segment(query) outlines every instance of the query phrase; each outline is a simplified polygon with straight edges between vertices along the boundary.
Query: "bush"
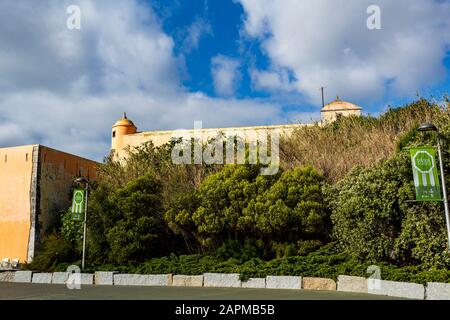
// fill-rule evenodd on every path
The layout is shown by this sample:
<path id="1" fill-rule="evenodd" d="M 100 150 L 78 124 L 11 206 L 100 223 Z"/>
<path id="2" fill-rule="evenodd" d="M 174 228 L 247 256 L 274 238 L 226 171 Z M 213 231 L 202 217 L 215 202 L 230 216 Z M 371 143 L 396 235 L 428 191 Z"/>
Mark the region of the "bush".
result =
<path id="1" fill-rule="evenodd" d="M 230 165 L 217 173 L 210 176 L 202 183 L 198 191 L 179 198 L 177 202 L 166 212 L 165 218 L 172 231 L 183 236 L 190 248 L 199 247 L 205 252 L 212 252 L 222 246 L 219 252 L 226 255 L 241 258 L 242 245 L 259 242 L 258 249 L 252 248 L 254 255 L 258 250 L 261 257 L 267 257 L 275 253 L 282 256 L 296 254 L 296 242 L 302 240 L 326 240 L 330 229 L 329 212 L 325 204 L 322 190 L 325 183 L 323 176 L 310 167 L 293 169 L 273 176 L 260 176 L 258 166 L 243 165 L 239 166 Z M 235 255 L 225 252 L 236 250 Z M 232 250 L 226 246 L 234 246 Z M 195 239 L 197 244 L 191 244 Z"/>
<path id="2" fill-rule="evenodd" d="M 30 270 L 43 271 L 51 272 L 58 271 L 57 266 L 63 263 L 67 263 L 71 261 L 78 260 L 79 256 L 71 243 L 55 234 L 51 234 L 44 238 L 41 247 L 38 251 L 32 262 L 25 267 Z"/>
<path id="3" fill-rule="evenodd" d="M 446 248 L 447 241 L 443 205 L 439 203 L 427 202 L 423 203 L 413 202 L 415 195 L 409 152 L 402 151 L 390 159 L 371 168 L 356 168 L 341 181 L 328 190 L 329 203 L 332 208 L 333 234 L 338 243 L 340 248 L 350 253 L 361 261 L 382 261 L 399 265 L 421 265 L 425 268 L 441 268 L 450 266 L 450 256 Z M 445 169 L 448 173 L 448 162 Z M 410 145 L 418 142 L 410 141 Z M 419 144 L 427 144 L 422 140 Z"/>

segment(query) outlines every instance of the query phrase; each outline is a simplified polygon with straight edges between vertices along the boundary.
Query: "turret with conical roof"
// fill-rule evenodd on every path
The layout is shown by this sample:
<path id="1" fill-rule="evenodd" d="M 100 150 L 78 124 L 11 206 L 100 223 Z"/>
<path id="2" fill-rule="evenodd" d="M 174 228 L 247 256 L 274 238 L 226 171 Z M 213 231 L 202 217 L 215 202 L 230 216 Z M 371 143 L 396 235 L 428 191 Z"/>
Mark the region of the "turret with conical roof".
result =
<path id="1" fill-rule="evenodd" d="M 124 136 L 137 133 L 137 128 L 132 121 L 128 119 L 126 114 L 124 111 L 123 117 L 116 122 L 112 127 L 112 139 L 111 148 L 113 152 L 116 150 L 121 150 L 124 146 Z"/>

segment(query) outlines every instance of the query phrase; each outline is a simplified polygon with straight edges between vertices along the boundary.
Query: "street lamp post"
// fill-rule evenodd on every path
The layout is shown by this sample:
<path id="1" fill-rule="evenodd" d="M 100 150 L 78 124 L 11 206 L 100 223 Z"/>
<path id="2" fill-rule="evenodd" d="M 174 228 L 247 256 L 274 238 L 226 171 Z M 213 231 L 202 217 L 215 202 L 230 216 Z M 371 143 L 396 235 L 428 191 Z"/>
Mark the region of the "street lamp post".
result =
<path id="1" fill-rule="evenodd" d="M 87 218 L 88 202 L 89 182 L 87 179 L 82 177 L 77 179 L 76 178 L 76 182 L 81 183 L 85 183 L 85 201 L 84 220 L 83 240 L 82 264 L 82 270 L 84 270 L 85 264 L 86 243 L 87 231 Z"/>
<path id="2" fill-rule="evenodd" d="M 431 124 L 423 124 L 419 126 L 418 130 L 424 132 L 436 132 L 437 143 L 438 155 L 440 167 L 440 173 L 443 192 L 443 198 L 445 214 L 447 231 L 448 246 L 447 248 L 450 252 L 450 217 L 448 201 L 446 186 L 445 180 L 443 160 L 441 146 L 440 136 L 439 131 L 435 125 Z"/>

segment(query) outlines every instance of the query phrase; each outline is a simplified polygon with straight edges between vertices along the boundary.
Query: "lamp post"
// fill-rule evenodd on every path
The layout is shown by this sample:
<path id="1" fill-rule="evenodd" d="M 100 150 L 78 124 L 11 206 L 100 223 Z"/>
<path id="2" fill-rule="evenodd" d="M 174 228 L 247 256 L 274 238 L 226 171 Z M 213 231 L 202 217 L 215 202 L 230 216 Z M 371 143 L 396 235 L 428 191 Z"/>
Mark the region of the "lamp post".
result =
<path id="1" fill-rule="evenodd" d="M 74 180 L 78 183 L 85 183 L 85 201 L 84 220 L 83 240 L 82 265 L 82 270 L 84 270 L 85 264 L 86 243 L 87 229 L 87 216 L 88 200 L 89 182 L 86 178 L 82 177 L 81 177 Z"/>
<path id="2" fill-rule="evenodd" d="M 425 132 L 435 132 L 436 134 L 437 145 L 438 153 L 440 168 L 440 173 L 443 193 L 443 197 L 445 214 L 447 231 L 448 245 L 448 249 L 450 252 L 450 217 L 447 193 L 445 181 L 444 170 L 443 160 L 441 146 L 439 130 L 435 125 L 431 124 L 423 124 L 419 126 L 418 131 Z"/>

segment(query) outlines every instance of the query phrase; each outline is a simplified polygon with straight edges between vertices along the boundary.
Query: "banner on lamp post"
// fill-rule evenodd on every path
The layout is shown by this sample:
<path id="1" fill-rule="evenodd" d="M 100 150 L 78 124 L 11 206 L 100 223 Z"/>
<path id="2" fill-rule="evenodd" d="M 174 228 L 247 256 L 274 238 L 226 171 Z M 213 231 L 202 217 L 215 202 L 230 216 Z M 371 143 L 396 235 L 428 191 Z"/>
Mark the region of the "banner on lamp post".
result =
<path id="1" fill-rule="evenodd" d="M 440 201 L 442 200 L 439 180 L 435 158 L 435 149 L 432 147 L 418 147 L 416 148 L 411 148 L 410 150 L 414 182 L 416 193 L 416 201 Z"/>
<path id="2" fill-rule="evenodd" d="M 85 201 L 86 201 L 85 197 L 86 193 L 85 190 L 79 189 L 75 189 L 73 194 L 73 198 L 71 211 L 72 215 L 72 220 L 77 221 L 84 221 L 85 205 Z"/>

